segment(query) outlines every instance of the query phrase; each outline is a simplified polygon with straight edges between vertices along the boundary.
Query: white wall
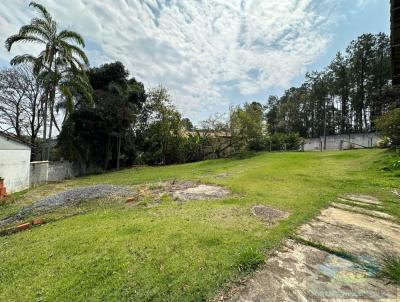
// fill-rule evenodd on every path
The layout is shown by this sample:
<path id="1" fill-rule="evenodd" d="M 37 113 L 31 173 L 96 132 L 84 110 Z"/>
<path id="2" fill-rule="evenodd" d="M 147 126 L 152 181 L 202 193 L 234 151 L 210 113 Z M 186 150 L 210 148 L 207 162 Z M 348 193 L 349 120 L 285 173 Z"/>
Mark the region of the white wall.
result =
<path id="1" fill-rule="evenodd" d="M 344 150 L 352 148 L 358 149 L 359 148 L 368 147 L 366 148 L 376 147 L 378 143 L 381 138 L 377 133 L 366 133 L 368 134 L 360 133 L 354 133 L 356 134 L 344 135 L 333 135 L 327 136 L 326 143 L 326 150 L 340 150 L 341 148 Z M 323 146 L 324 137 L 320 137 L 318 138 L 306 139 L 304 143 L 304 151 L 320 151 Z"/>
<path id="2" fill-rule="evenodd" d="M 29 146 L 14 141 L 0 135 L 0 177 L 4 178 L 4 182 L 7 192 L 7 193 L 11 193 L 20 191 L 29 188 L 30 159 L 31 154 L 31 150 Z"/>
<path id="3" fill-rule="evenodd" d="M 48 179 L 49 162 L 47 161 L 38 161 L 34 162 L 30 162 L 30 186 L 32 187 L 45 183 L 47 183 Z"/>

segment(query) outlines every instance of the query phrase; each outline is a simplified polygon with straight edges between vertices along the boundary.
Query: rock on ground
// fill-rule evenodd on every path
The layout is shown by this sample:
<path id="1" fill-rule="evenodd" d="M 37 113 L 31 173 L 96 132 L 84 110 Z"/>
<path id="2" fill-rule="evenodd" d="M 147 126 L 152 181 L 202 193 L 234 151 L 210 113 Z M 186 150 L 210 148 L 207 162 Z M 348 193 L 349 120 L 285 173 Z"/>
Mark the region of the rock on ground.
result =
<path id="1" fill-rule="evenodd" d="M 267 260 L 264 269 L 256 274 L 254 278 L 250 279 L 244 287 L 238 288 L 229 301 L 242 302 L 256 301 L 275 302 L 287 302 L 342 301 L 398 301 L 399 288 L 383 281 L 372 277 L 357 265 L 350 261 L 318 249 L 289 240 L 285 244 L 285 249 Z"/>
<path id="2" fill-rule="evenodd" d="M 347 194 L 343 196 L 340 197 L 342 198 L 351 201 L 359 202 L 363 203 L 377 205 L 382 203 L 376 198 L 371 196 L 356 194 Z"/>
<path id="3" fill-rule="evenodd" d="M 356 206 L 352 206 L 345 204 L 338 203 L 334 202 L 334 203 L 330 204 L 334 207 L 341 209 L 368 215 L 374 217 L 385 219 L 393 220 L 395 219 L 392 215 L 375 210 L 371 210 L 363 208 Z"/>
<path id="4" fill-rule="evenodd" d="M 232 290 L 225 299 L 231 301 L 264 301 L 268 302 L 305 301 L 353 302 L 376 301 L 400 301 L 400 286 L 376 277 L 376 273 L 382 263 L 383 256 L 389 254 L 400 255 L 400 226 L 393 221 L 371 216 L 369 212 L 359 213 L 354 211 L 353 207 L 349 206 L 344 208 L 330 207 L 322 211 L 320 215 L 310 222 L 299 228 L 298 235 L 302 240 L 297 241 L 287 240 L 284 245 L 284 249 L 269 258 L 264 267 L 243 285 Z M 380 204 L 378 200 L 368 196 L 351 195 L 356 201 L 371 206 L 371 201 Z M 350 254 L 355 258 L 344 258 L 328 252 L 329 249 Z"/>

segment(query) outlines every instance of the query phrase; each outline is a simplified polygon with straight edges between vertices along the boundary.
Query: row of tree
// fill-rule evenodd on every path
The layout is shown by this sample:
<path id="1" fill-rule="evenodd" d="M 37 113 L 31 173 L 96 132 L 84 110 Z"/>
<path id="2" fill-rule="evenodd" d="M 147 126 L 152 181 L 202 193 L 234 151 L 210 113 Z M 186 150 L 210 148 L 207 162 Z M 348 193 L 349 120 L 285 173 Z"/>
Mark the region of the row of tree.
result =
<path id="1" fill-rule="evenodd" d="M 282 97 L 270 96 L 267 105 L 267 115 L 268 129 L 271 133 L 278 132 L 297 132 L 303 137 L 314 137 L 326 134 L 332 134 L 358 132 L 369 132 L 375 130 L 374 120 L 391 109 L 392 99 L 387 97 L 387 91 L 391 85 L 390 50 L 390 39 L 384 32 L 376 35 L 365 34 L 352 41 L 344 53 L 339 52 L 333 60 L 325 70 L 307 73 L 305 82 L 299 87 L 293 87 L 286 91 Z"/>

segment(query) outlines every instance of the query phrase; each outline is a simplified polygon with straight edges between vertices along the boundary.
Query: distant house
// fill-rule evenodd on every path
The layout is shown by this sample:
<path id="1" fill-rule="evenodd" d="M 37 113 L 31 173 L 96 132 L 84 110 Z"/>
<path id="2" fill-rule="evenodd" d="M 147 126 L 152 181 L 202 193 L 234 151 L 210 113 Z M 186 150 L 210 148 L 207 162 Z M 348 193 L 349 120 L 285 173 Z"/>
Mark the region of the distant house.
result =
<path id="1" fill-rule="evenodd" d="M 0 131 L 0 178 L 4 178 L 4 185 L 8 193 L 17 192 L 29 188 L 30 167 L 31 147 L 27 144 L 19 140 L 12 135 Z"/>

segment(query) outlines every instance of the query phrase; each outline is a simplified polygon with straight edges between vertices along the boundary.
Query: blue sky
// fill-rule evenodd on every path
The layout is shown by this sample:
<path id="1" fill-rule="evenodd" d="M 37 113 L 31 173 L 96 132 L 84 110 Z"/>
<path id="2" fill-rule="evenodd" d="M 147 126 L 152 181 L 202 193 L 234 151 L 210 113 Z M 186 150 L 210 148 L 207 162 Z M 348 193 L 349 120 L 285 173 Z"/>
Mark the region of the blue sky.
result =
<path id="1" fill-rule="evenodd" d="M 120 60 L 127 66 L 132 76 L 144 82 L 147 88 L 161 84 L 167 87 L 176 106 L 186 116 L 197 122 L 216 112 L 227 112 L 229 106 L 255 100 L 264 103 L 269 94 L 281 94 L 285 89 L 301 84 L 306 71 L 324 68 L 339 50 L 344 50 L 351 40 L 363 33 L 389 32 L 389 0 L 102 0 L 37 0 L 46 6 L 63 27 L 75 30 L 83 35 L 87 43 L 86 49 L 93 67 L 109 61 Z M 27 23 L 34 14 L 28 7 L 29 0 L 0 1 L 0 37 L 4 39 L 17 31 L 22 24 Z M 22 45 L 7 53 L 4 48 L 0 48 L 0 66 L 7 66 L 11 57 L 17 54 L 39 51 L 36 46 Z"/>

